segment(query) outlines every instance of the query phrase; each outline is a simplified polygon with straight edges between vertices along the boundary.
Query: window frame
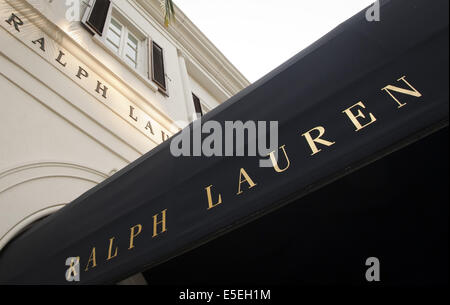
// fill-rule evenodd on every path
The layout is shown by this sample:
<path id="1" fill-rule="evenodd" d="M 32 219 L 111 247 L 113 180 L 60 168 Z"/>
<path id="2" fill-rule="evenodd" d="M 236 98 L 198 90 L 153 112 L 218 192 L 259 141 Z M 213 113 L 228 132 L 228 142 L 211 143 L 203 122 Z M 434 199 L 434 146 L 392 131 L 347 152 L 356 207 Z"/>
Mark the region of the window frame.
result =
<path id="1" fill-rule="evenodd" d="M 106 48 L 116 55 L 126 66 L 134 70 L 140 74 L 147 74 L 146 55 L 146 41 L 148 40 L 147 35 L 140 30 L 125 17 L 113 6 L 112 9 L 105 23 L 104 35 L 101 38 L 102 41 Z M 111 46 L 111 42 L 107 42 L 110 25 L 113 19 L 122 27 L 119 50 L 118 51 L 114 50 Z M 126 48 L 128 41 L 128 37 L 129 35 L 133 36 L 137 41 L 137 55 L 136 66 L 131 65 L 126 59 Z"/>
<path id="2" fill-rule="evenodd" d="M 110 22 L 106 25 L 108 25 L 106 30 L 105 41 L 105 42 L 110 49 L 114 52 L 118 54 L 120 56 L 122 45 L 123 44 L 122 42 L 125 29 L 125 27 L 118 21 L 115 18 L 111 17 Z M 111 27 L 112 22 L 113 24 L 113 18 L 114 20 L 114 21 L 118 23 L 121 29 L 120 30 L 120 35 L 116 33 L 115 34 L 119 35 L 119 42 L 117 47 L 117 51 L 111 48 L 109 44 L 113 44 L 115 46 L 114 42 L 113 42 L 109 39 L 109 35 Z"/>
<path id="3" fill-rule="evenodd" d="M 168 86 L 166 70 L 166 62 L 165 49 L 160 46 L 157 42 L 149 38 L 148 50 L 149 48 L 149 63 L 151 74 L 151 79 L 158 87 L 160 92 L 166 95 L 168 95 Z M 161 51 L 162 56 L 163 74 L 165 84 L 160 84 L 158 80 L 156 80 L 154 72 L 155 72 L 154 67 L 155 67 L 154 62 L 153 46 L 156 45 Z"/>
<path id="4" fill-rule="evenodd" d="M 202 117 L 205 113 L 204 113 L 201 100 L 199 96 L 193 92 L 192 91 L 192 96 L 194 107 L 195 112 L 197 119 Z M 199 107 L 200 112 L 197 112 L 198 109 L 197 108 Z"/>
<path id="5" fill-rule="evenodd" d="M 125 37 L 125 42 L 123 48 L 123 56 L 125 61 L 129 60 L 133 63 L 135 68 L 138 68 L 139 62 L 139 58 L 141 54 L 141 49 L 142 49 L 141 45 L 142 43 L 134 34 L 129 31 L 128 31 L 126 36 Z M 129 55 L 128 57 L 127 48 L 130 47 L 134 52 L 135 50 L 135 57 L 133 60 Z M 136 48 L 130 45 L 130 41 L 132 41 L 132 39 L 130 39 L 130 35 L 136 42 L 136 45 L 135 43 Z"/>
<path id="6" fill-rule="evenodd" d="M 161 45 L 154 41 L 150 35 L 144 31 L 130 19 L 115 5 L 114 1 L 111 0 L 102 33 L 94 30 L 87 22 L 93 10 L 96 0 L 87 0 L 87 7 L 82 22 L 86 29 L 91 32 L 97 42 L 109 53 L 118 60 L 122 62 L 125 67 L 136 73 L 152 85 L 153 90 L 160 92 L 164 97 L 169 97 L 170 78 L 167 73 L 166 50 Z M 122 29 L 120 38 L 119 49 L 117 50 L 110 45 L 114 43 L 107 42 L 112 18 L 121 25 Z M 162 84 L 155 78 L 154 67 L 153 45 L 155 45 L 161 50 L 164 84 Z M 128 41 L 128 34 L 136 39 L 138 44 L 137 49 L 137 57 L 136 66 L 130 64 L 131 59 L 127 58 L 126 49 Z"/>

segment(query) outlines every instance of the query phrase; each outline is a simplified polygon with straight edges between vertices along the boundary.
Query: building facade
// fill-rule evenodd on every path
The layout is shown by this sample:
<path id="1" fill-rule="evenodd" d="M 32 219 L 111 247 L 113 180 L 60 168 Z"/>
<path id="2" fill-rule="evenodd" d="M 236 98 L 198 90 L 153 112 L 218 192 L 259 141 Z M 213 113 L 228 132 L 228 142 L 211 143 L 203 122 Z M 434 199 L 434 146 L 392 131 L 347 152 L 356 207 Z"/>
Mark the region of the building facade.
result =
<path id="1" fill-rule="evenodd" d="M 176 20 L 166 29 L 159 0 L 86 0 L 80 1 L 18 0 L 0 0 L 0 90 L 1 94 L 0 131 L 0 251 L 18 234 L 40 219 L 51 214 L 167 139 L 200 115 L 212 109 L 247 86 L 249 82 L 219 51 L 177 7 Z"/>

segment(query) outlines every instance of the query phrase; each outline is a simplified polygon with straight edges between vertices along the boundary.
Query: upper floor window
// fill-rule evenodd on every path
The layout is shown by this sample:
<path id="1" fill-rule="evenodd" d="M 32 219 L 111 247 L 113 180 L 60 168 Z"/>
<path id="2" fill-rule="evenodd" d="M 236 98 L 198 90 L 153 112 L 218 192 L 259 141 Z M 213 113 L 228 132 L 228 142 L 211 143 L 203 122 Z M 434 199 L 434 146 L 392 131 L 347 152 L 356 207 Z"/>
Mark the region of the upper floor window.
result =
<path id="1" fill-rule="evenodd" d="M 110 11 L 111 5 L 111 0 L 91 0 L 88 2 L 88 6 L 91 7 L 91 10 L 87 10 L 85 15 L 82 21 L 87 24 L 91 29 L 101 36 L 103 33 L 106 20 Z"/>
<path id="2" fill-rule="evenodd" d="M 209 107 L 202 103 L 200 99 L 196 94 L 192 93 L 193 100 L 195 111 L 197 118 L 199 118 L 210 111 Z"/>
<path id="3" fill-rule="evenodd" d="M 109 50 L 119 57 L 129 66 L 138 72 L 142 76 L 147 74 L 149 79 L 158 85 L 159 91 L 168 97 L 168 88 L 163 48 L 149 37 L 130 20 L 127 20 L 114 5 L 112 1 L 108 0 L 87 0 L 88 6 L 82 21 L 85 26 L 92 34 L 96 34 L 101 37 L 100 39 Z"/>
<path id="4" fill-rule="evenodd" d="M 120 47 L 123 28 L 123 26 L 114 19 L 112 18 L 109 26 L 106 41 L 109 46 L 116 52 L 119 53 Z"/>
<path id="5" fill-rule="evenodd" d="M 152 57 L 152 80 L 164 91 L 166 91 L 166 80 L 164 62 L 164 58 L 163 49 L 157 44 L 153 41 L 152 42 L 152 53 L 151 51 Z"/>
<path id="6" fill-rule="evenodd" d="M 199 118 L 204 115 L 203 114 L 202 106 L 199 98 L 193 93 L 192 94 L 193 100 L 195 111 L 198 119 Z"/>
<path id="7" fill-rule="evenodd" d="M 140 45 L 140 41 L 132 31 L 121 23 L 115 18 L 111 17 L 106 36 L 106 44 L 118 55 L 129 65 L 134 68 L 138 68 L 139 50 Z"/>

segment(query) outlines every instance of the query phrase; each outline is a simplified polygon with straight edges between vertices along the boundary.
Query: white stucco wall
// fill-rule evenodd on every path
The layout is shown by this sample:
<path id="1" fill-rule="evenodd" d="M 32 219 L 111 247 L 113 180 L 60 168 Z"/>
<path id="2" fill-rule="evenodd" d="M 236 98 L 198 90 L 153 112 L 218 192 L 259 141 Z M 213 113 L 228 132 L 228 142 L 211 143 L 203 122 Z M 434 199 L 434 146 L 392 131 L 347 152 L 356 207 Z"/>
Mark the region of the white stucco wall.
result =
<path id="1" fill-rule="evenodd" d="M 147 39 L 154 39 L 164 50 L 168 89 L 168 96 L 161 94 L 144 69 L 133 70 L 104 46 L 101 37 L 91 35 L 78 21 L 70 22 L 65 19 L 66 8 L 65 1 L 29 0 L 0 0 L 0 209 L 0 250 L 26 226 L 41 218 L 54 212 L 162 142 L 161 133 L 172 134 L 180 129 L 174 122 L 189 122 L 192 118 L 192 92 L 196 93 L 211 109 L 245 86 L 246 80 L 224 58 L 181 12 L 177 13 L 182 20 L 168 29 L 163 28 L 157 0 L 146 1 L 136 0 L 114 0 L 114 9 L 124 17 Z M 17 14 L 24 22 L 19 31 L 5 21 L 13 14 Z M 98 80 L 108 86 L 107 98 L 94 91 Z M 79 65 L 89 72 L 89 77 L 76 78 Z M 31 41 L 45 37 L 45 51 Z M 64 52 L 65 67 L 55 61 L 60 51 Z M 145 128 L 147 121 L 151 121 L 154 135 Z M 135 120 L 129 115 L 130 106 L 134 107 Z M 218 66 L 222 67 L 222 73 L 216 73 Z"/>
<path id="2" fill-rule="evenodd" d="M 207 110 L 211 110 L 218 106 L 220 103 L 217 97 L 216 97 L 210 92 L 201 84 L 193 77 L 191 75 L 189 78 L 192 91 L 200 100 L 202 104 L 203 105 L 207 107 Z"/>

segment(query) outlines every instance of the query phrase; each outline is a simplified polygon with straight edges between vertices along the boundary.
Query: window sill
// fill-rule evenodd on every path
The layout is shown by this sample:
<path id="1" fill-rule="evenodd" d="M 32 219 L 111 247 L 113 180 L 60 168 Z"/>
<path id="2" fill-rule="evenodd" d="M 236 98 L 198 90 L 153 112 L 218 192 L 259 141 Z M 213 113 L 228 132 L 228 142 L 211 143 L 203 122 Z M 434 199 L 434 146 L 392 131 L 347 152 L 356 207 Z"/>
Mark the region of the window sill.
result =
<path id="1" fill-rule="evenodd" d="M 164 96 L 167 97 L 169 97 L 169 95 L 167 91 L 163 89 L 158 86 L 158 90 L 156 90 Z"/>
<path id="2" fill-rule="evenodd" d="M 151 89 L 152 91 L 156 92 L 160 92 L 159 87 L 135 69 L 131 67 L 119 56 L 109 48 L 105 44 L 101 38 L 100 39 L 99 35 L 95 34 L 93 37 L 93 41 L 98 45 L 110 55 L 112 56 L 122 64 L 129 71 Z"/>

